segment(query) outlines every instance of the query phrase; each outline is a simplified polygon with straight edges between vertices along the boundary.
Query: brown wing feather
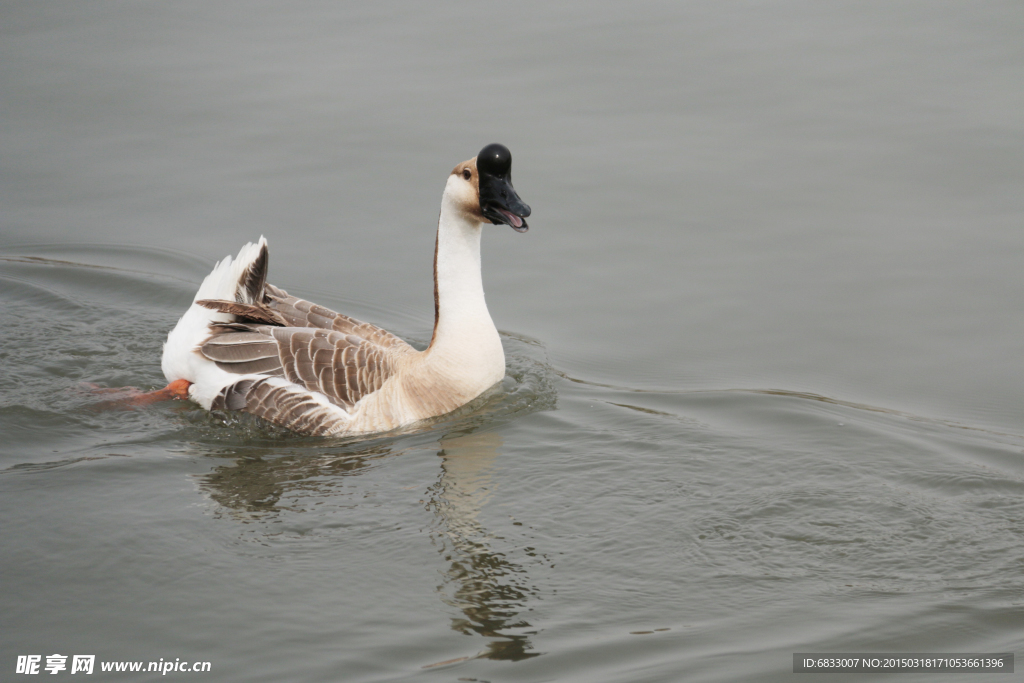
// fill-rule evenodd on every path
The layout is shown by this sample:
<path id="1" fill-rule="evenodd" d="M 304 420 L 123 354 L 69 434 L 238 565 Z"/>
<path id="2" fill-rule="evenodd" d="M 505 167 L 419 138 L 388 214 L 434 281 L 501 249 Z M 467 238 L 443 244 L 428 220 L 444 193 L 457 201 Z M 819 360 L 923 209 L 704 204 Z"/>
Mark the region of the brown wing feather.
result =
<path id="1" fill-rule="evenodd" d="M 330 330 L 352 335 L 370 342 L 378 347 L 402 349 L 411 353 L 416 351 L 403 340 L 380 328 L 290 295 L 285 291 L 270 284 L 265 284 L 263 304 L 281 316 L 287 327 L 306 327 Z"/>
<path id="2" fill-rule="evenodd" d="M 218 410 L 239 410 L 258 416 L 297 432 L 317 436 L 328 434 L 344 418 L 336 409 L 318 402 L 309 391 L 295 385 L 279 386 L 264 378 L 255 379 L 247 378 L 225 387 L 214 399 L 211 408 Z"/>
<path id="3" fill-rule="evenodd" d="M 195 301 L 195 304 L 211 309 L 235 315 L 240 322 L 252 322 L 283 326 L 287 324 L 283 317 L 275 311 L 263 304 L 248 304 L 222 300 L 204 299 Z"/>
<path id="4" fill-rule="evenodd" d="M 261 374 L 282 376 L 302 389 L 323 393 L 333 404 L 349 409 L 364 396 L 377 390 L 394 373 L 396 359 L 404 353 L 403 347 L 382 347 L 365 338 L 328 329 L 284 327 L 231 323 L 212 326 L 212 335 L 200 348 L 201 353 L 226 371 L 238 374 Z"/>

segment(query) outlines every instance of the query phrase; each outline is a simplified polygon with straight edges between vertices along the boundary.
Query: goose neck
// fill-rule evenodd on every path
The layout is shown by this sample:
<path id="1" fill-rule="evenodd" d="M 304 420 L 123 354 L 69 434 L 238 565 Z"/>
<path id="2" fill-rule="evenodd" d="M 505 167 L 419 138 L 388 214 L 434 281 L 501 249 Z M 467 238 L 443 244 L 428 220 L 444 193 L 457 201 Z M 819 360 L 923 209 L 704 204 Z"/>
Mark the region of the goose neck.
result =
<path id="1" fill-rule="evenodd" d="M 451 355 L 465 362 L 482 353 L 490 356 L 500 352 L 500 341 L 486 305 L 482 281 L 480 247 L 482 224 L 463 212 L 454 209 L 446 200 L 440 214 L 435 251 L 435 324 L 430 350 L 436 354 Z"/>

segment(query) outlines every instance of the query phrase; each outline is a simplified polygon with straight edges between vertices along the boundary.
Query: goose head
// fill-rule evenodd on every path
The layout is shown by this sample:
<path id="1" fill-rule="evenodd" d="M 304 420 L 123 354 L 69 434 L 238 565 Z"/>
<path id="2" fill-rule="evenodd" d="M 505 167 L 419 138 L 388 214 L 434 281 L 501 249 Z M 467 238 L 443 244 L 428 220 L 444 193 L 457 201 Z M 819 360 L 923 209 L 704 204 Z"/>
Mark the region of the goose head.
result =
<path id="1" fill-rule="evenodd" d="M 531 215 L 531 208 L 520 199 L 512 184 L 511 177 L 511 153 L 504 145 L 493 143 L 484 147 L 477 156 L 456 166 L 450 177 L 446 191 L 453 195 L 463 212 L 480 222 L 508 225 L 518 232 L 524 232 L 529 229 L 525 218 Z"/>

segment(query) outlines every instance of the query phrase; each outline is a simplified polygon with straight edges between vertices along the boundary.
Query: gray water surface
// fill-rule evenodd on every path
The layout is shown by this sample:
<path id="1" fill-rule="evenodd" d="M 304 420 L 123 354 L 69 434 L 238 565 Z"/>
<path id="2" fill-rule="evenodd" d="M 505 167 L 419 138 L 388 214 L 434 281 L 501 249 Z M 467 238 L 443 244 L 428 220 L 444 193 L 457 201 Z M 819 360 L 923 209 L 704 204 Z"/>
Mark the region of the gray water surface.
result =
<path id="1" fill-rule="evenodd" d="M 168 677 L 223 681 L 790 681 L 793 652 L 1024 652 L 1024 592 L 1024 10 L 1016 2 L 389 3 L 100 2 L 0 3 L 0 302 L 0 669 L 13 678 L 18 655 L 95 654 L 98 680 L 153 680 L 156 674 L 102 673 L 99 661 L 209 661 L 212 671 Z M 89 387 L 161 387 L 160 346 L 214 261 L 265 234 L 270 242 L 272 283 L 423 344 L 433 321 L 431 261 L 440 193 L 449 170 L 494 140 L 511 147 L 516 189 L 535 210 L 525 236 L 498 225 L 484 234 L 484 276 L 489 306 L 506 346 L 505 382 L 458 413 L 413 429 L 363 440 L 301 438 L 243 415 L 209 414 L 184 401 L 138 410 L 105 410 Z M 972 680 L 972 675 L 906 674 L 901 681 Z"/>

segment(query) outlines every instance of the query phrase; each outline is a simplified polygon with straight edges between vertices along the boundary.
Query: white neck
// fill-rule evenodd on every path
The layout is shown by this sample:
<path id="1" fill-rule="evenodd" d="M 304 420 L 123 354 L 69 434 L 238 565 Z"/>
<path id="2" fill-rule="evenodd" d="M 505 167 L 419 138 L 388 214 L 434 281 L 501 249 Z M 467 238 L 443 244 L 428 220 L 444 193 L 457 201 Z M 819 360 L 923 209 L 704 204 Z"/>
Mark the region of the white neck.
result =
<path id="1" fill-rule="evenodd" d="M 433 363 L 446 365 L 446 371 L 462 382 L 479 383 L 486 382 L 481 391 L 504 377 L 504 356 L 499 336 L 487 309 L 482 283 L 480 245 L 482 224 L 459 207 L 465 199 L 456 195 L 450 181 L 443 197 L 438 227 L 435 262 L 435 283 L 437 312 L 433 337 L 427 353 Z"/>

